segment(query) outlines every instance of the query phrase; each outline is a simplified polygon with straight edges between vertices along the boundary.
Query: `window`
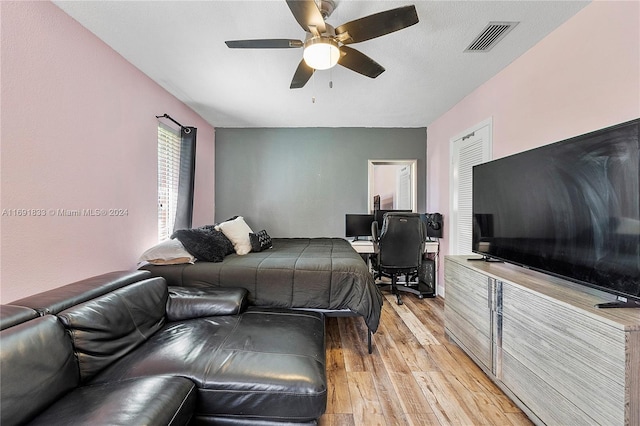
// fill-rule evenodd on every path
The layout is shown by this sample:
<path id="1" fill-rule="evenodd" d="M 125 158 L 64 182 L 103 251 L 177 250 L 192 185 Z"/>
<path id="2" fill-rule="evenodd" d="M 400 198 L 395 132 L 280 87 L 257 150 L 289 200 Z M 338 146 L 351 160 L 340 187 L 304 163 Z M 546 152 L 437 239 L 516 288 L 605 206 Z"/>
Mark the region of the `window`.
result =
<path id="1" fill-rule="evenodd" d="M 181 139 L 179 131 L 160 123 L 158 126 L 158 240 L 162 241 L 169 238 L 172 233 L 176 215 L 179 183 Z"/>

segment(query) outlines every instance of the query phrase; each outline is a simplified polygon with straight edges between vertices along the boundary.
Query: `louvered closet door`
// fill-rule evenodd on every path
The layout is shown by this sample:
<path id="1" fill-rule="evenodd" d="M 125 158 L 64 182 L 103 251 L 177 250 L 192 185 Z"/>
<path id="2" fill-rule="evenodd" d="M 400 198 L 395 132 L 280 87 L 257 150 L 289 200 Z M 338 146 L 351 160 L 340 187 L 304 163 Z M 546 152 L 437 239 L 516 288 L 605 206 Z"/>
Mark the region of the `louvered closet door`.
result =
<path id="1" fill-rule="evenodd" d="M 450 254 L 472 254 L 472 170 L 473 166 L 489 161 L 491 157 L 491 145 L 492 125 L 491 120 L 487 120 L 476 127 L 467 131 L 462 135 L 451 140 L 451 184 L 450 235 Z"/>
<path id="2" fill-rule="evenodd" d="M 410 166 L 402 166 L 404 167 L 399 167 L 396 173 L 396 192 L 397 196 L 394 200 L 394 209 L 412 209 L 411 196 L 413 191 L 411 179 L 411 170 Z"/>

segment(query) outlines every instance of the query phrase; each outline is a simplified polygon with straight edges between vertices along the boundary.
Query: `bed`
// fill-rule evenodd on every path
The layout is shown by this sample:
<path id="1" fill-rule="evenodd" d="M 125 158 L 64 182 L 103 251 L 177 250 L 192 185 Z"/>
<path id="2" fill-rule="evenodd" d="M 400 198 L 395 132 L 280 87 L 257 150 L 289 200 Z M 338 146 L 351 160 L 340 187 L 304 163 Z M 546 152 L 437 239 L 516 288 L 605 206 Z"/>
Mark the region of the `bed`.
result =
<path id="1" fill-rule="evenodd" d="M 259 252 L 252 252 L 245 255 L 229 254 L 220 262 L 198 261 L 192 264 L 166 265 L 145 265 L 140 268 L 148 270 L 155 276 L 165 277 L 169 285 L 195 287 L 242 287 L 248 289 L 250 303 L 257 306 L 310 309 L 323 311 L 334 315 L 353 314 L 362 316 L 369 330 L 369 348 L 371 335 L 378 329 L 383 299 L 366 264 L 349 242 L 341 238 L 274 238 L 270 249 Z"/>

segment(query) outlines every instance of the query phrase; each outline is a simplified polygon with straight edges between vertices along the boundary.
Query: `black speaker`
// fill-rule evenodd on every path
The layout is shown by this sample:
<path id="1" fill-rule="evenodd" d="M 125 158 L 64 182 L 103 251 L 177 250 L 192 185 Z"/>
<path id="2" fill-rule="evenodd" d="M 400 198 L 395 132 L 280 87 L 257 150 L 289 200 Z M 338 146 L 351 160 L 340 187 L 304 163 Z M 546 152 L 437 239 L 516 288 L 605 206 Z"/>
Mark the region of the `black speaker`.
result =
<path id="1" fill-rule="evenodd" d="M 424 258 L 419 268 L 418 273 L 418 278 L 421 284 L 425 285 L 432 294 L 435 294 L 435 261 L 432 259 Z"/>
<path id="2" fill-rule="evenodd" d="M 427 230 L 427 237 L 434 238 L 442 238 L 443 230 L 443 218 L 442 214 L 438 213 L 427 213 L 423 215 L 423 219 L 425 222 Z"/>

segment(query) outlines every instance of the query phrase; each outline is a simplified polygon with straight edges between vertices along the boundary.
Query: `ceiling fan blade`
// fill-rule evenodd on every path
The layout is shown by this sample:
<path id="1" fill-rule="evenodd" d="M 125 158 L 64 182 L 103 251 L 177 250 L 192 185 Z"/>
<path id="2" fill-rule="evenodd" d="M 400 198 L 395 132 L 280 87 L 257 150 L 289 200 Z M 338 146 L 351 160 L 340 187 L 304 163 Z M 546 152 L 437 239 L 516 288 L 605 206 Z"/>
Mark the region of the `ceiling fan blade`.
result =
<path id="1" fill-rule="evenodd" d="M 307 65 L 303 58 L 298 66 L 291 82 L 290 89 L 295 89 L 304 87 L 313 74 L 315 70 Z"/>
<path id="2" fill-rule="evenodd" d="M 259 49 L 282 48 L 298 48 L 303 47 L 304 43 L 302 41 L 293 39 L 255 39 L 253 40 L 243 40 L 225 41 L 225 44 L 230 48 L 255 48 Z"/>
<path id="3" fill-rule="evenodd" d="M 371 15 L 343 24 L 335 29 L 337 37 L 343 44 L 357 43 L 385 35 L 405 28 L 413 25 L 419 22 L 415 6 L 411 5 L 385 11 Z"/>
<path id="4" fill-rule="evenodd" d="M 324 33 L 326 30 L 324 19 L 314 0 L 287 0 L 287 4 L 295 18 L 305 32 L 309 32 L 314 33 L 313 26 L 319 34 Z"/>
<path id="5" fill-rule="evenodd" d="M 366 55 L 354 49 L 347 46 L 342 46 L 340 50 L 342 54 L 337 63 L 351 70 L 371 78 L 375 78 L 385 71 L 385 68 Z"/>

